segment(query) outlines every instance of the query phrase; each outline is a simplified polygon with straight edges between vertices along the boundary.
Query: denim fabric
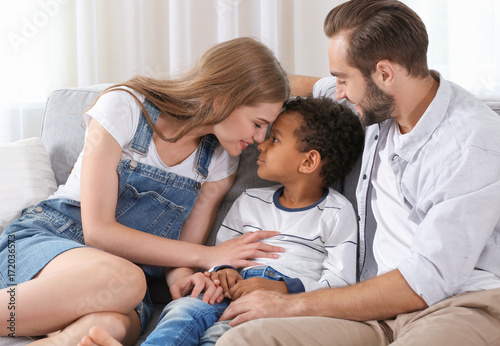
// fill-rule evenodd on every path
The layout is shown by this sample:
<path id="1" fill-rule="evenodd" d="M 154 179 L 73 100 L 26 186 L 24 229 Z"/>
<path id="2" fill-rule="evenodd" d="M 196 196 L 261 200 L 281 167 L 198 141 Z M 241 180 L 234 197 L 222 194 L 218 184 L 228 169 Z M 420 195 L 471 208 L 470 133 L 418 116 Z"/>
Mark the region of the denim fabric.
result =
<path id="1" fill-rule="evenodd" d="M 230 299 L 224 299 L 223 303 L 211 305 L 202 301 L 202 294 L 198 298 L 184 297 L 169 303 L 164 309 L 156 327 L 143 344 L 143 346 L 154 345 L 214 345 L 220 336 L 230 328 L 227 322 L 217 322 L 220 317 L 230 303 Z M 245 279 L 255 277 L 259 277 L 277 281 L 287 277 L 270 267 L 266 267 L 255 267 L 244 270 L 240 275 Z"/>
<path id="2" fill-rule="evenodd" d="M 0 237 L 0 289 L 30 280 L 35 275 L 49 262 L 59 254 L 70 249 L 83 246 L 83 235 L 81 223 L 80 203 L 75 201 L 63 199 L 54 199 L 41 202 L 24 210 L 22 216 L 7 227 Z"/>
<path id="3" fill-rule="evenodd" d="M 84 239 L 81 221 L 80 202 L 66 199 L 50 199 L 25 210 L 21 218 L 9 225 L 0 237 L 0 289 L 29 280 L 57 255 L 72 248 L 84 246 Z M 122 160 L 117 167 L 119 178 L 119 186 L 116 216 L 118 222 L 129 227 L 166 238 L 178 239 L 182 225 L 192 209 L 201 187 L 201 181 L 181 176 L 132 160 Z M 199 175 L 205 176 L 214 151 L 218 144 L 217 139 L 211 135 L 203 137 L 198 151 L 197 166 Z M 153 132 L 143 112 L 131 146 L 142 155 L 146 156 Z M 136 309 L 141 321 L 141 332 L 145 329 L 152 314 L 153 306 L 148 293 Z M 9 244 L 13 244 L 11 239 L 15 239 L 15 276 L 10 275 L 9 261 L 14 262 L 9 256 Z M 145 106 L 152 121 L 156 123 L 160 111 L 146 99 Z M 164 267 L 141 266 L 146 274 L 152 276 L 163 276 Z"/>

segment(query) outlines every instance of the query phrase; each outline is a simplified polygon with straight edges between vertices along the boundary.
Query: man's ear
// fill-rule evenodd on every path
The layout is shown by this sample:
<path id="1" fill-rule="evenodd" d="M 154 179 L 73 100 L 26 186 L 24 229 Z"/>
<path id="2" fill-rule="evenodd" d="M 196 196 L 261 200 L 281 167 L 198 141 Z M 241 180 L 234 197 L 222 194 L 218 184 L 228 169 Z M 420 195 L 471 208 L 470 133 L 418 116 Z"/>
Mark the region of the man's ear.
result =
<path id="1" fill-rule="evenodd" d="M 321 162 L 321 157 L 320 153 L 316 150 L 311 150 L 305 153 L 304 154 L 304 158 L 298 170 L 302 173 L 308 174 L 312 173 L 317 170 L 320 166 Z"/>
<path id="2" fill-rule="evenodd" d="M 396 64 L 388 60 L 382 60 L 377 63 L 375 71 L 372 76 L 372 77 L 376 84 L 380 87 L 388 87 L 394 83 L 398 67 Z"/>

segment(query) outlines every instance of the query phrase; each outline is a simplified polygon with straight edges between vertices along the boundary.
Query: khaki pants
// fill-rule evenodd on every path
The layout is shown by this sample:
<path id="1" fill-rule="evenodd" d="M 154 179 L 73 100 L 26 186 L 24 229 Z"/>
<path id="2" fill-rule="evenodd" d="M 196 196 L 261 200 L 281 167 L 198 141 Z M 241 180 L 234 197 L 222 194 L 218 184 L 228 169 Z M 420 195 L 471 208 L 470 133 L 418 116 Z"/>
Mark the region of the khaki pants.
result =
<path id="1" fill-rule="evenodd" d="M 330 318 L 318 317 L 302 317 L 262 319 L 248 322 L 232 329 L 223 335 L 217 344 L 223 346 L 254 345 L 281 345 L 285 346 L 302 345 L 349 345 L 412 345 L 433 346 L 437 345 L 454 346 L 500 345 L 500 289 L 464 293 L 444 300 L 424 310 L 406 314 L 402 314 L 391 320 L 359 322 Z"/>

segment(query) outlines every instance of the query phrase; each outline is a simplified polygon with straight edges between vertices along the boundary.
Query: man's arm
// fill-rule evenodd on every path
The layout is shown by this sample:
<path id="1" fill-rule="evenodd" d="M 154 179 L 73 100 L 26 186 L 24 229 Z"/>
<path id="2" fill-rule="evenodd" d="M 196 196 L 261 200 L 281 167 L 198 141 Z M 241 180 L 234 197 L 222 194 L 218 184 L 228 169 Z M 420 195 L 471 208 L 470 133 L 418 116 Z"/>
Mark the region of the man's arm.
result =
<path id="1" fill-rule="evenodd" d="M 291 91 L 292 96 L 309 96 L 312 94 L 314 85 L 320 78 L 316 77 L 296 75 L 290 75 L 288 77 L 290 85 Z"/>
<path id="2" fill-rule="evenodd" d="M 315 316 L 321 316 L 360 321 L 384 319 L 391 318 L 401 313 L 425 309 L 427 305 L 424 300 L 413 291 L 397 269 L 378 277 L 354 285 L 341 288 L 325 289 L 312 292 L 292 295 L 285 295 L 274 292 L 258 291 L 246 295 L 231 303 L 222 316 L 221 320 L 235 319 L 229 323 L 234 326 L 253 319 L 272 317 Z"/>

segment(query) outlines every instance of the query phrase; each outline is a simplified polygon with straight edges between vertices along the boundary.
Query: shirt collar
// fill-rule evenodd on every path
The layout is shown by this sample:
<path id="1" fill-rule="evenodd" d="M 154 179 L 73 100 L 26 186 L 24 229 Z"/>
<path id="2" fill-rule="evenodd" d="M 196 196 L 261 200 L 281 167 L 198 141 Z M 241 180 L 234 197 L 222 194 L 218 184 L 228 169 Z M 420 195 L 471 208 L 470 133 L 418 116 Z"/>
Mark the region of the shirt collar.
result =
<path id="1" fill-rule="evenodd" d="M 449 108 L 452 93 L 450 84 L 436 71 L 431 70 L 431 74 L 434 79 L 439 82 L 439 86 L 436 95 L 424 113 L 415 126 L 405 139 L 404 143 L 400 148 L 398 155 L 407 161 L 410 161 L 414 154 L 419 151 L 422 146 L 426 143 L 444 119 Z"/>

